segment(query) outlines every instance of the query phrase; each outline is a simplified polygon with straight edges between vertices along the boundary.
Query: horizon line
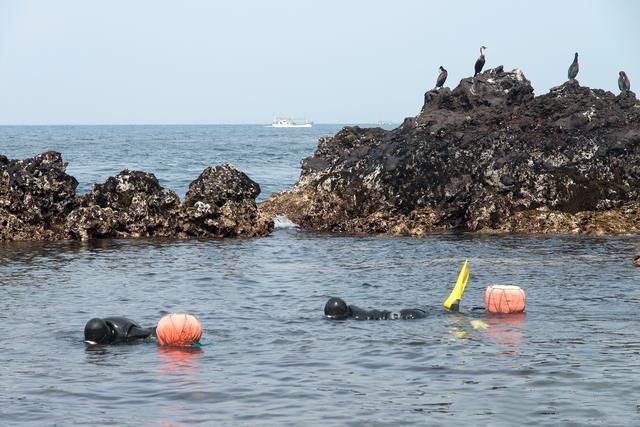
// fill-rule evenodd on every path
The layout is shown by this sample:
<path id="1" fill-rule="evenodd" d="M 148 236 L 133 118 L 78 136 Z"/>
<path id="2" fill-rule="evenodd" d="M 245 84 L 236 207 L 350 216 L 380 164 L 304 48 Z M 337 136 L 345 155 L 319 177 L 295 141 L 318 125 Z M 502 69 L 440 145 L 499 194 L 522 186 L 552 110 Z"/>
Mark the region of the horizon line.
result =
<path id="1" fill-rule="evenodd" d="M 31 126 L 35 127 L 54 126 L 140 126 L 258 126 L 271 127 L 271 125 L 267 123 L 246 123 L 239 122 L 235 123 L 52 123 L 48 124 L 44 123 L 28 123 L 6 124 L 0 123 L 0 127 L 26 127 Z M 366 124 L 399 124 L 403 121 L 346 121 L 344 122 L 313 122 L 313 125 L 333 125 Z"/>

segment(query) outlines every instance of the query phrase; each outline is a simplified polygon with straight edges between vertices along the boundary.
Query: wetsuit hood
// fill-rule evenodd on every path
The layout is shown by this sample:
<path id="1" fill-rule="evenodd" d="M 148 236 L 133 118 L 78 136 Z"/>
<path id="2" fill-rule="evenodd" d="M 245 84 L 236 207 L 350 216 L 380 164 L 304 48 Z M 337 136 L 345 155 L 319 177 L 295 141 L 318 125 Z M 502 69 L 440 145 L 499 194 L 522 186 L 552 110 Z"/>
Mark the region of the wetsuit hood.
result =
<path id="1" fill-rule="evenodd" d="M 334 297 L 329 299 L 325 306 L 324 311 L 325 316 L 329 318 L 338 320 L 347 319 L 349 316 L 349 307 L 344 300 Z"/>
<path id="2" fill-rule="evenodd" d="M 108 324 L 104 319 L 94 318 L 87 322 L 84 330 L 85 342 L 92 344 L 108 344 L 114 341 L 116 337 L 116 333 Z"/>

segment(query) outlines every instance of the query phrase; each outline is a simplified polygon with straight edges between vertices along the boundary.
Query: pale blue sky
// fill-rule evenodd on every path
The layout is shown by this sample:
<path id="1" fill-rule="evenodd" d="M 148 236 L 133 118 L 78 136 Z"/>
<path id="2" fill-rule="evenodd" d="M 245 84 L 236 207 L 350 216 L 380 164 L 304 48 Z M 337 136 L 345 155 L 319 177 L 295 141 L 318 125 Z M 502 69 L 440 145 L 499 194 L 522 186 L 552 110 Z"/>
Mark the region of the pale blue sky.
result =
<path id="1" fill-rule="evenodd" d="M 267 123 L 276 115 L 307 117 L 322 123 L 361 123 L 388 120 L 398 121 L 419 112 L 425 90 L 434 86 L 440 64 L 449 70 L 447 85 L 453 87 L 464 77 L 471 75 L 480 44 L 488 46 L 486 67 L 521 68 L 539 95 L 564 81 L 575 51 L 580 52 L 580 83 L 617 92 L 618 70 L 627 70 L 633 89 L 640 93 L 640 1 L 464 1 L 460 2 L 323 0 L 319 1 L 172 1 L 0 0 L 0 124 L 114 124 Z"/>

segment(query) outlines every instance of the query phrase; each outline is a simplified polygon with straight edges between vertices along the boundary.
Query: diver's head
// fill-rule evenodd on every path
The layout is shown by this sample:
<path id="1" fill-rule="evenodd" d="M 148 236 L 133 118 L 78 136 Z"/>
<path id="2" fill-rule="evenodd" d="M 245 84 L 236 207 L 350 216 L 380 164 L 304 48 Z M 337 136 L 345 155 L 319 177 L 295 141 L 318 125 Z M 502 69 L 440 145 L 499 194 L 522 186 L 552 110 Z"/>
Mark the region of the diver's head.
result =
<path id="1" fill-rule="evenodd" d="M 103 319 L 93 318 L 86 323 L 84 331 L 85 342 L 92 344 L 107 344 L 112 342 L 115 338 L 115 333 Z"/>
<path id="2" fill-rule="evenodd" d="M 324 308 L 324 313 L 327 318 L 342 320 L 347 318 L 349 314 L 349 308 L 345 301 L 336 297 L 334 297 L 329 299 Z"/>

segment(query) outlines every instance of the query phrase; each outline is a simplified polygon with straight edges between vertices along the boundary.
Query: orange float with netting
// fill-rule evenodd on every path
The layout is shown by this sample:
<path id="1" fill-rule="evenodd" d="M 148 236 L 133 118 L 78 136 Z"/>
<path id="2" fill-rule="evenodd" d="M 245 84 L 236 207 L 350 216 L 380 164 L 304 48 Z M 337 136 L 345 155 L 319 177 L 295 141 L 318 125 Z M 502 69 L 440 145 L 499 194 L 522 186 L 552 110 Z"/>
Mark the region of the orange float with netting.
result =
<path id="1" fill-rule="evenodd" d="M 512 285 L 492 285 L 486 288 L 484 299 L 485 310 L 490 313 L 497 313 L 506 314 L 523 312 L 526 304 L 526 297 L 525 293 L 520 287 Z"/>
<path id="2" fill-rule="evenodd" d="M 193 315 L 182 313 L 174 313 L 163 316 L 158 323 L 156 330 L 156 334 L 159 345 L 178 346 L 190 346 L 199 341 L 202 335 L 202 326 L 199 320 Z"/>

